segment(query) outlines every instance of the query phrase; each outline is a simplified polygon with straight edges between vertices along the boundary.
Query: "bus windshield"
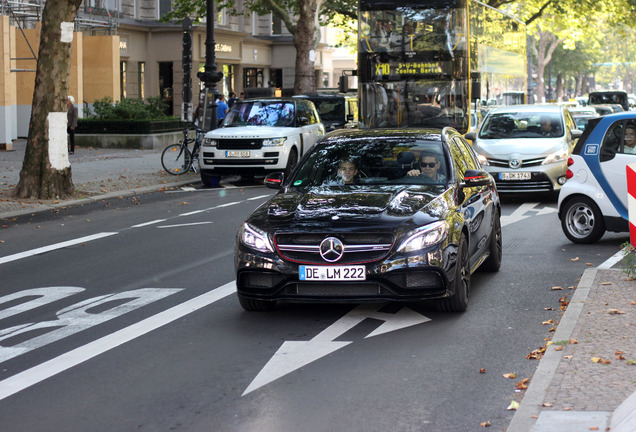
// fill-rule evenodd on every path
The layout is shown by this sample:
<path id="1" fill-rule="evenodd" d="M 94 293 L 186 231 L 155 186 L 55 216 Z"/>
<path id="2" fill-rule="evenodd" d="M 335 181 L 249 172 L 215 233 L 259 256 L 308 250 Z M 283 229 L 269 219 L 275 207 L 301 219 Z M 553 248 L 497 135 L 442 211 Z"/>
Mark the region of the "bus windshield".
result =
<path id="1" fill-rule="evenodd" d="M 521 96 L 515 98 L 515 103 L 524 97 L 526 88 L 525 25 L 513 18 L 474 0 L 456 0 L 446 1 L 434 0 L 395 2 L 383 0 L 361 0 L 359 11 L 358 77 L 361 127 L 451 126 L 463 133 L 467 132 L 470 125 L 471 102 L 477 108 L 491 100 L 502 103 L 504 93 L 521 92 Z"/>

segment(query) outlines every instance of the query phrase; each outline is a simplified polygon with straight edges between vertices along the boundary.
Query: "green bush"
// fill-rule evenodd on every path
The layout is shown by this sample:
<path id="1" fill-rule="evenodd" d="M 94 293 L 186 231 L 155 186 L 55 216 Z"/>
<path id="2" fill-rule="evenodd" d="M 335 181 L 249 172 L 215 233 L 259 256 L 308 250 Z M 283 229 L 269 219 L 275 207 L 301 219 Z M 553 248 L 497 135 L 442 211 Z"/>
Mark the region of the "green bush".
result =
<path id="1" fill-rule="evenodd" d="M 171 118 L 166 114 L 167 105 L 161 98 L 157 97 L 149 98 L 145 100 L 130 98 L 125 98 L 118 102 L 113 102 L 111 98 L 105 97 L 94 102 L 93 107 L 93 113 L 87 118 L 107 120 L 157 120 Z"/>

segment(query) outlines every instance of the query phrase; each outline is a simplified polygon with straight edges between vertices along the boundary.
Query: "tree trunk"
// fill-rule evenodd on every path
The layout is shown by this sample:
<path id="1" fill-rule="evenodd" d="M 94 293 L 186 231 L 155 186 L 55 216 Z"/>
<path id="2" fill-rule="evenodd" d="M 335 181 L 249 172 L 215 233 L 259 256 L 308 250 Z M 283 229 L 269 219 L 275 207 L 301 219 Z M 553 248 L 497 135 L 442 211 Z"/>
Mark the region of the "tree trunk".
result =
<path id="1" fill-rule="evenodd" d="M 12 194 L 17 198 L 55 199 L 66 198 L 73 195 L 74 189 L 65 141 L 61 139 L 66 136 L 66 105 L 70 67 L 71 43 L 61 39 L 68 35 L 68 30 L 64 33 L 61 28 L 62 23 L 73 23 L 81 0 L 47 0 L 42 13 L 42 24 L 31 116 L 26 151 L 20 175 L 20 179 Z"/>
<path id="2" fill-rule="evenodd" d="M 314 69 L 315 60 L 313 56 L 315 45 L 314 37 L 316 30 L 316 16 L 318 6 L 316 0 L 307 0 L 299 2 L 299 13 L 296 31 L 293 43 L 297 52 L 295 64 L 296 70 L 294 89 L 294 94 L 301 94 L 315 91 L 316 87 Z"/>

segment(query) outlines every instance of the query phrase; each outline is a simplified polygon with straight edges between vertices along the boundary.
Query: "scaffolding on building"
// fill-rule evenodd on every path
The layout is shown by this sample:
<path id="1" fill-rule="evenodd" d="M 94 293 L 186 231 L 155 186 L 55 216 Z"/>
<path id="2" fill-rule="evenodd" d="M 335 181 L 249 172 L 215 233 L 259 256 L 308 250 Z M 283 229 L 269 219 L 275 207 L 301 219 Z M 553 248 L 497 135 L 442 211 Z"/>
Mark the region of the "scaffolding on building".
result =
<path id="1" fill-rule="evenodd" d="M 102 33 L 109 35 L 117 34 L 119 23 L 120 0 L 85 0 L 80 6 L 74 22 L 75 31 L 82 32 L 87 32 L 93 35 Z M 37 55 L 24 33 L 24 29 L 33 29 L 42 18 L 42 12 L 46 0 L 0 0 L 0 15 L 9 16 L 9 23 L 18 29 L 24 38 L 33 57 L 11 58 L 11 63 L 19 61 L 37 61 Z M 15 68 L 11 67 L 10 72 L 35 72 L 35 69 Z"/>

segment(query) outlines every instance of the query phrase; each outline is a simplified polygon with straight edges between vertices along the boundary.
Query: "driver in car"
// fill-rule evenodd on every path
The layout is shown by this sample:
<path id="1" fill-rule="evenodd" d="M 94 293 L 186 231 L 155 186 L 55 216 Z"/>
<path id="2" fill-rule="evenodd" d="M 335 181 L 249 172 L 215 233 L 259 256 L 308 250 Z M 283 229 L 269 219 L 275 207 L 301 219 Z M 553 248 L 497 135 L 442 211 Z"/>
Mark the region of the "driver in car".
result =
<path id="1" fill-rule="evenodd" d="M 355 162 L 349 159 L 345 159 L 340 161 L 338 169 L 338 174 L 343 184 L 355 184 L 355 179 L 358 174 L 357 166 Z"/>
<path id="2" fill-rule="evenodd" d="M 446 177 L 442 174 L 438 172 L 441 166 L 442 155 L 435 153 L 428 153 L 424 152 L 420 154 L 419 163 L 419 169 L 415 169 L 408 171 L 407 176 L 422 176 L 431 182 L 440 183 L 446 183 Z"/>

